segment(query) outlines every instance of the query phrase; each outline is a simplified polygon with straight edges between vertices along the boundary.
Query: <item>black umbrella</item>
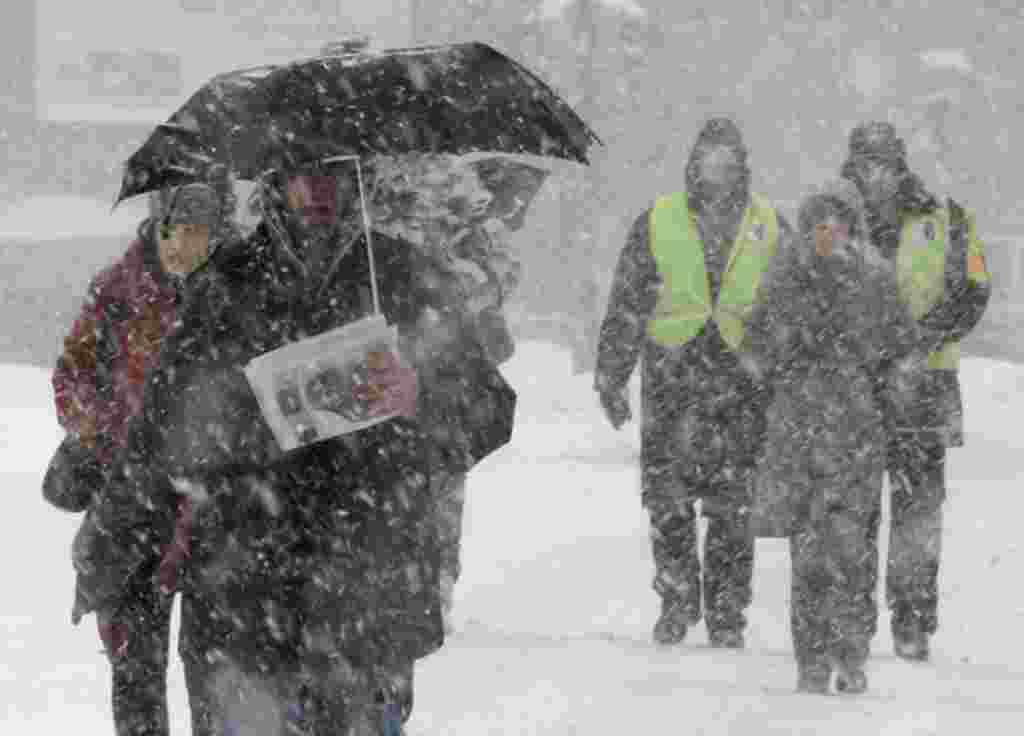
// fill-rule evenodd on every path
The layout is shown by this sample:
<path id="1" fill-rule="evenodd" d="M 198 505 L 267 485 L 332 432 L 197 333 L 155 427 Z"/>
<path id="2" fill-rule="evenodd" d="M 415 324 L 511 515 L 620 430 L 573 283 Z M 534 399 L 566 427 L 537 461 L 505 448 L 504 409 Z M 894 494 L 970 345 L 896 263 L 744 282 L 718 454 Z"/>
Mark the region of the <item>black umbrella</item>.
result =
<path id="1" fill-rule="evenodd" d="M 599 138 L 554 91 L 527 69 L 484 43 L 467 43 L 315 58 L 286 65 L 242 70 L 218 76 L 193 95 L 127 162 L 118 202 L 191 176 L 202 178 L 212 165 L 227 164 L 240 179 L 254 179 L 270 168 L 300 168 L 331 156 L 397 155 L 418 152 L 455 154 L 487 152 L 552 156 L 588 164 L 587 151 Z"/>

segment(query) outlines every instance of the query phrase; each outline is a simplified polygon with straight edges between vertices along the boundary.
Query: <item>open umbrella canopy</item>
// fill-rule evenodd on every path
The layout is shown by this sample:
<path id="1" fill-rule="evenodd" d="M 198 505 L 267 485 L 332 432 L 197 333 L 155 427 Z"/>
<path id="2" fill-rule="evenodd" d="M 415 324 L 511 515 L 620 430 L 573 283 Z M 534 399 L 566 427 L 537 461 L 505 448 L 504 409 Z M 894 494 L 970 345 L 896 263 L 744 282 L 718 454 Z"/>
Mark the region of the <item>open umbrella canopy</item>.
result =
<path id="1" fill-rule="evenodd" d="M 190 176 L 201 179 L 212 165 L 228 165 L 239 179 L 254 179 L 271 168 L 303 169 L 326 157 L 428 153 L 460 155 L 475 152 L 529 154 L 587 163 L 588 147 L 600 140 L 570 106 L 529 70 L 484 43 L 469 43 L 319 57 L 281 66 L 266 66 L 219 75 L 195 93 L 128 161 L 117 202 Z"/>

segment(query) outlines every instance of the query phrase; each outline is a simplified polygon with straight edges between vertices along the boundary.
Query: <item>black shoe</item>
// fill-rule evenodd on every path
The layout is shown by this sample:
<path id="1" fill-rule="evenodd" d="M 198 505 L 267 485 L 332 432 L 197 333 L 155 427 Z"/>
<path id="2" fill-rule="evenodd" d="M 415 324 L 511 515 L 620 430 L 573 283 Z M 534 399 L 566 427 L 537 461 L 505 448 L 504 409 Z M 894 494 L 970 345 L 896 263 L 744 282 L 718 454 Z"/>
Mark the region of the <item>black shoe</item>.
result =
<path id="1" fill-rule="evenodd" d="M 908 627 L 894 632 L 893 631 L 894 651 L 897 656 L 905 660 L 915 662 L 927 662 L 930 658 L 930 650 L 929 635 L 917 627 Z"/>
<path id="2" fill-rule="evenodd" d="M 858 667 L 851 667 L 837 671 L 835 687 L 838 693 L 842 694 L 851 695 L 861 694 L 867 691 L 868 684 L 866 675 L 862 669 Z"/>
<path id="3" fill-rule="evenodd" d="M 745 643 L 743 632 L 738 629 L 712 629 L 708 631 L 710 645 L 714 648 L 737 649 L 744 649 Z"/>
<path id="4" fill-rule="evenodd" d="M 667 600 L 663 600 L 661 613 L 653 628 L 652 637 L 657 644 L 664 646 L 680 645 L 685 639 L 689 626 L 692 621 L 692 616 L 682 604 Z"/>
<path id="5" fill-rule="evenodd" d="M 803 693 L 823 695 L 828 694 L 829 688 L 829 682 L 831 674 L 829 667 L 825 665 L 809 666 L 800 668 L 797 686 L 797 691 Z"/>

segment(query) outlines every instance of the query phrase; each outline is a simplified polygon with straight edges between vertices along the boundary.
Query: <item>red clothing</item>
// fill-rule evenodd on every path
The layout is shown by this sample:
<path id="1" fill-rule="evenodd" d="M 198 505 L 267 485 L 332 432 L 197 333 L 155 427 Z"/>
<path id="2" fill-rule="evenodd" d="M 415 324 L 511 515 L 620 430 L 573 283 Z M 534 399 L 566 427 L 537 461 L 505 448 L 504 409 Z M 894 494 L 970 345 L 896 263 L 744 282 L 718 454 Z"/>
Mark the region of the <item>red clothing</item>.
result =
<path id="1" fill-rule="evenodd" d="M 65 342 L 65 349 L 52 376 L 58 420 L 67 431 L 81 436 L 91 431 L 103 439 L 95 447 L 99 460 L 109 463 L 116 448 L 124 446 L 130 421 L 142 408 L 145 375 L 157 362 L 161 339 L 172 329 L 177 317 L 177 288 L 160 272 L 154 245 L 141 239 L 133 243 L 123 257 L 94 277 L 81 312 Z"/>

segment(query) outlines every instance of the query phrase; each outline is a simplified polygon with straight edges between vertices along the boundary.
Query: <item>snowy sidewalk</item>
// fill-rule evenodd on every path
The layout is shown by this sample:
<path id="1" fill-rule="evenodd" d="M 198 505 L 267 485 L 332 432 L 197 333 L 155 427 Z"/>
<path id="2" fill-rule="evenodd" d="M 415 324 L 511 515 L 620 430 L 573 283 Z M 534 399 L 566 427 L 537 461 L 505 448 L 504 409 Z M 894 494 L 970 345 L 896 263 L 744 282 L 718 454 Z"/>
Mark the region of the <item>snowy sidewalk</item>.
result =
<path id="1" fill-rule="evenodd" d="M 1024 733 L 1024 549 L 1020 533 L 1024 502 L 1017 479 L 1024 467 L 1017 427 L 1024 412 L 1024 368 L 980 360 L 967 361 L 963 369 L 969 446 L 952 452 L 942 583 L 942 621 L 931 665 L 911 665 L 892 657 L 887 616 L 881 616 L 869 670 L 871 693 L 850 699 L 797 696 L 788 627 L 789 563 L 785 541 L 760 540 L 746 652 L 709 650 L 703 625 L 696 627 L 683 647 L 665 652 L 648 643 L 658 603 L 649 583 L 652 571 L 645 515 L 639 501 L 638 441 L 635 422 L 618 434 L 605 425 L 586 376 L 570 377 L 568 355 L 548 345 L 523 344 L 506 372 L 521 394 L 513 442 L 474 471 L 469 483 L 463 552 L 464 573 L 456 592 L 457 631 L 442 650 L 418 665 L 416 708 L 409 736 L 618 736 L 643 733 L 702 734 L 804 734 L 926 736 L 966 733 L 1007 736 Z M 42 470 L 58 440 L 46 371 L 0 366 L 0 417 L 0 474 L 13 503 L 0 518 L 0 569 L 5 585 L 0 617 L 0 724 L 5 734 L 41 736 L 72 731 L 83 736 L 109 735 L 109 676 L 91 617 L 75 630 L 68 621 L 73 579 L 67 554 L 79 518 L 47 508 L 39 493 Z M 188 717 L 180 663 L 171 655 L 172 736 L 186 736 Z"/>

